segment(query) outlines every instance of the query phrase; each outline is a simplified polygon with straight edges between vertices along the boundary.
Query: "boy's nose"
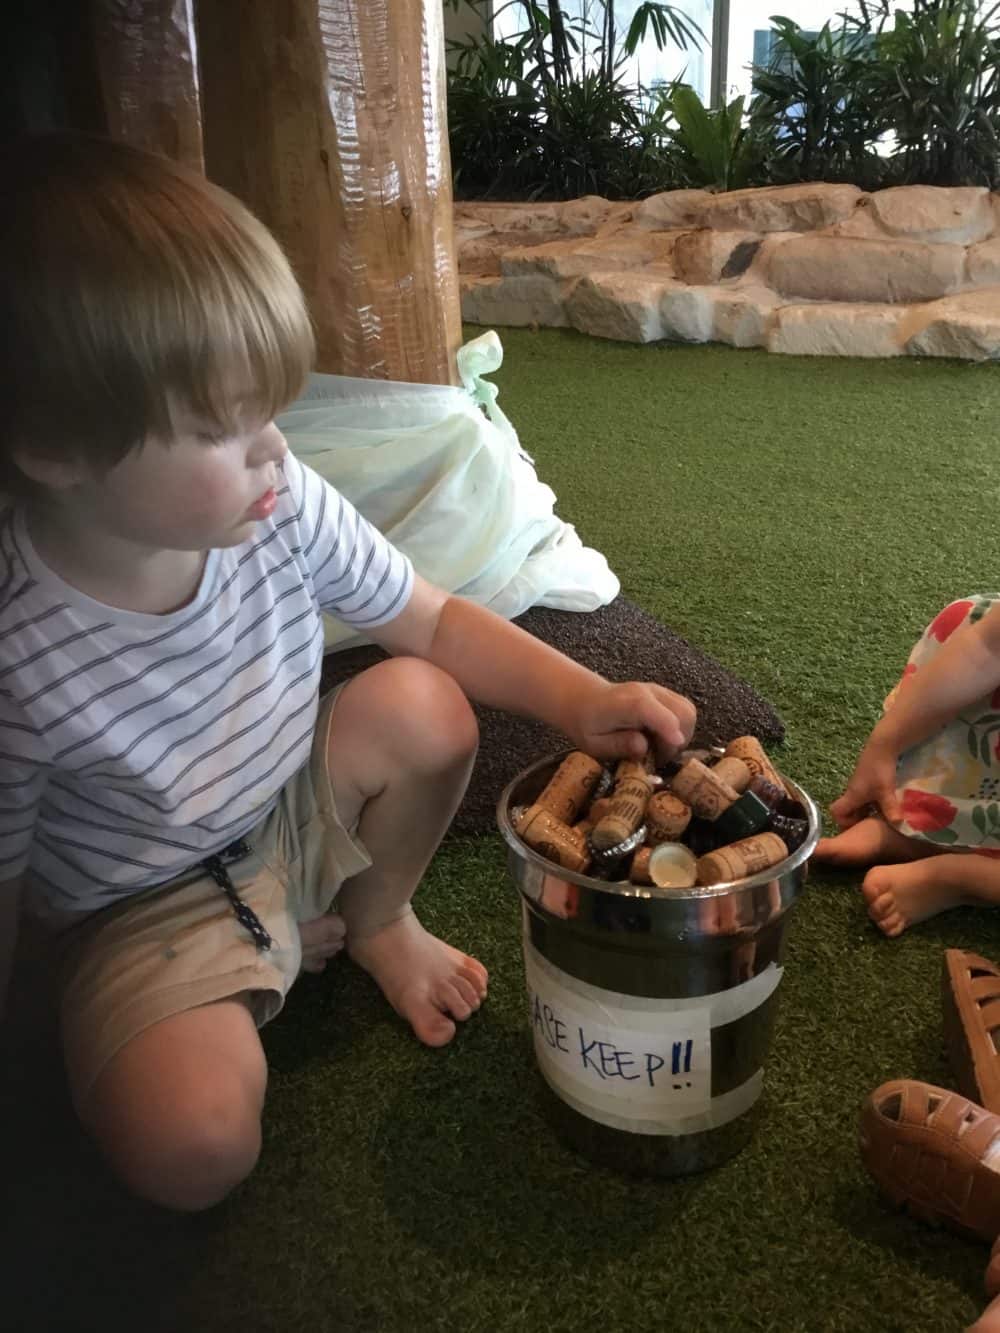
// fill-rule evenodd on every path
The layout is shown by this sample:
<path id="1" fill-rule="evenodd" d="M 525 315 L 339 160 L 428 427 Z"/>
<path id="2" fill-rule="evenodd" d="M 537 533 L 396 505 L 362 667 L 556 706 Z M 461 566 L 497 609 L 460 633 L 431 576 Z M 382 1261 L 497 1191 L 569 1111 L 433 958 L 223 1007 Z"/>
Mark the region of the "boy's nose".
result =
<path id="1" fill-rule="evenodd" d="M 280 463 L 288 451 L 288 445 L 282 433 L 274 423 L 270 422 L 260 432 L 253 442 L 250 459 L 251 464 L 256 467 L 263 466 L 269 463 Z"/>

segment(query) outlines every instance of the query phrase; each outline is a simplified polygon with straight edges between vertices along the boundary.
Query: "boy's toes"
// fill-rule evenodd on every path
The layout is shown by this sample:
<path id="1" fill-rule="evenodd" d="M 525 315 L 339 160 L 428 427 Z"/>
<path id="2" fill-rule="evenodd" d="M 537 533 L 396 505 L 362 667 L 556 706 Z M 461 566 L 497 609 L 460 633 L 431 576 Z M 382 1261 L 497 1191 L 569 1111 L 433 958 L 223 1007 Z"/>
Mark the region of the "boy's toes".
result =
<path id="1" fill-rule="evenodd" d="M 434 1047 L 446 1045 L 456 1034 L 456 1025 L 449 1017 L 434 1005 L 428 1002 L 407 1015 L 416 1037 L 425 1044 Z"/>
<path id="2" fill-rule="evenodd" d="M 479 1000 L 485 999 L 487 993 L 488 977 L 487 969 L 477 960 L 466 955 L 463 963 L 457 968 L 457 975 L 472 986 Z"/>
<path id="3" fill-rule="evenodd" d="M 476 1011 L 480 1008 L 481 1000 L 478 990 L 472 983 L 460 976 L 456 976 L 451 983 L 451 988 L 457 995 L 462 1003 L 467 1007 L 469 1014 Z M 468 1014 L 456 1014 L 456 1017 L 467 1017 Z M 449 1004 L 449 1011 L 455 1013 Z"/>

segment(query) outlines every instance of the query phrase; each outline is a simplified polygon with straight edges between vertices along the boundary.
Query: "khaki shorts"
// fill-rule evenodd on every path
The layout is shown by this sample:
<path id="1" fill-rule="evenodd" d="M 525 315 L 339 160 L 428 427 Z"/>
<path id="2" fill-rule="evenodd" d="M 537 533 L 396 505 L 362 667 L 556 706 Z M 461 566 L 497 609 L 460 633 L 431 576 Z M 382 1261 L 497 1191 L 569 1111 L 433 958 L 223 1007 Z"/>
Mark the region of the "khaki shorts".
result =
<path id="1" fill-rule="evenodd" d="M 328 912 L 343 882 L 371 865 L 371 859 L 354 832 L 346 828 L 337 815 L 326 763 L 329 728 L 337 691 L 321 704 L 310 762 L 284 787 L 274 812 L 246 837 L 253 853 L 227 867 L 240 897 L 253 909 L 275 942 L 268 951 L 259 951 L 247 930 L 239 922 L 224 892 L 207 873 L 197 870 L 121 905 L 99 912 L 68 932 L 59 1011 L 69 1083 L 77 1099 L 87 1092 L 106 1064 L 129 1040 L 158 1021 L 201 1005 L 244 993 L 258 1027 L 276 1015 L 298 973 L 302 956 L 297 923 Z"/>

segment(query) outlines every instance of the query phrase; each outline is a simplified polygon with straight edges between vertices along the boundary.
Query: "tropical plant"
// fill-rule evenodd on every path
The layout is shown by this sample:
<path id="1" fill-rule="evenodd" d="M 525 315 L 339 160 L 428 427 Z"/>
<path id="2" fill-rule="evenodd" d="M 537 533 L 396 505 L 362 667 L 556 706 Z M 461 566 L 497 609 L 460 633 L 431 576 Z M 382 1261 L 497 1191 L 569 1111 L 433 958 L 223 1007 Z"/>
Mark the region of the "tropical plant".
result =
<path id="1" fill-rule="evenodd" d="M 894 137 L 897 145 L 892 164 L 894 178 L 900 182 L 939 185 L 973 184 L 995 187 L 1000 181 L 1000 3 L 985 5 L 973 0 L 916 0 L 910 13 L 896 9 L 889 27 L 890 0 L 868 0 L 861 21 L 876 31 L 875 58 L 863 69 L 859 86 L 873 127 Z"/>
<path id="2" fill-rule="evenodd" d="M 696 92 L 690 86 L 678 85 L 668 99 L 669 108 L 676 123 L 671 132 L 680 174 L 688 185 L 713 187 L 724 191 L 743 187 L 749 183 L 759 162 L 758 147 L 744 122 L 744 97 L 738 96 L 725 106 L 714 109 L 706 108 Z"/>
<path id="3" fill-rule="evenodd" d="M 873 146 L 879 131 L 873 126 L 868 102 L 861 92 L 863 77 L 874 56 L 872 35 L 861 22 L 834 30 L 828 21 L 817 34 L 805 32 L 793 20 L 775 15 L 769 20 L 777 37 L 769 64 L 753 68 L 754 97 L 750 109 L 752 124 L 773 134 L 773 153 L 767 167 L 771 180 L 849 180 L 868 185 L 876 184 L 882 167 Z"/>
<path id="4" fill-rule="evenodd" d="M 624 62 L 649 35 L 660 50 L 670 42 L 685 50 L 703 36 L 697 26 L 673 5 L 647 0 L 637 8 L 626 33 L 618 27 L 614 0 L 593 0 L 572 14 L 561 0 L 506 0 L 520 14 L 521 28 L 507 40 L 496 40 L 485 23 L 483 35 L 449 43 L 449 125 L 456 194 L 562 198 L 592 191 L 615 197 L 633 197 L 670 186 L 673 160 L 662 96 L 625 84 Z M 487 0 L 443 0 L 447 7 L 485 12 Z"/>

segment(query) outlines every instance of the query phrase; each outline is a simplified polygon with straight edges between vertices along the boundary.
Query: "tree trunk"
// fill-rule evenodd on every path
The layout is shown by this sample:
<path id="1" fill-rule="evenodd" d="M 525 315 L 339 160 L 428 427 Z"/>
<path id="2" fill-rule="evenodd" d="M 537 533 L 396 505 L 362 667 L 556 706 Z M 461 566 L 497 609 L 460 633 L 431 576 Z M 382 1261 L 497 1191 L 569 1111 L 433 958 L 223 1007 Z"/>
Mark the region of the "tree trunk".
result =
<path id="1" fill-rule="evenodd" d="M 306 291 L 317 333 L 318 369 L 340 374 L 437 383 L 455 382 L 455 355 L 461 336 L 445 101 L 442 0 L 203 0 L 197 10 L 206 163 L 209 176 L 241 197 L 281 240 Z"/>

